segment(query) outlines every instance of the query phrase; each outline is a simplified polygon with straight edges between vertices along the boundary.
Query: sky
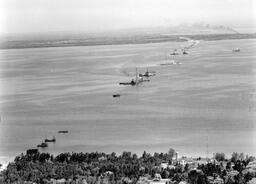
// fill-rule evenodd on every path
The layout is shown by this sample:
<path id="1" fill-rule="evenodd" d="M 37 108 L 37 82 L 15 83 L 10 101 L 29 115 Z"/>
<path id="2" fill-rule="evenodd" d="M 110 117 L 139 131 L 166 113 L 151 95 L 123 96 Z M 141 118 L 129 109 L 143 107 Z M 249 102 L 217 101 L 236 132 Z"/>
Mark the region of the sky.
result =
<path id="1" fill-rule="evenodd" d="M 1 0 L 0 5 L 0 33 L 20 33 L 41 32 L 64 31 L 69 31 L 88 32 L 130 28 L 164 26 L 168 26 L 201 22 L 218 25 L 223 24 L 230 26 L 252 26 L 256 19 L 256 0 Z"/>

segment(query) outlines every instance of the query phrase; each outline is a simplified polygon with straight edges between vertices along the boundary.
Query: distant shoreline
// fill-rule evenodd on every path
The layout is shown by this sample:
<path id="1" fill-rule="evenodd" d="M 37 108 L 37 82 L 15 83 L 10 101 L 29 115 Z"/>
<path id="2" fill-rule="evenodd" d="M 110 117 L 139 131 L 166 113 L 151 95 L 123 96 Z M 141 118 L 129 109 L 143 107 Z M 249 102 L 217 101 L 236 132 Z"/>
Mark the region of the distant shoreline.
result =
<path id="1" fill-rule="evenodd" d="M 121 37 L 96 37 L 80 38 L 82 39 L 77 38 L 49 39 L 23 40 L 10 40 L 6 39 L 0 43 L 0 49 L 15 49 L 36 48 L 59 47 L 64 47 L 85 46 L 90 46 L 111 45 L 115 45 L 138 44 L 156 43 L 167 42 L 182 42 L 187 41 L 179 38 L 181 37 L 189 37 L 190 39 L 197 40 L 213 41 L 220 40 L 243 39 L 256 39 L 256 33 L 251 34 L 207 34 L 185 35 L 168 35 L 164 34 L 144 35 Z"/>

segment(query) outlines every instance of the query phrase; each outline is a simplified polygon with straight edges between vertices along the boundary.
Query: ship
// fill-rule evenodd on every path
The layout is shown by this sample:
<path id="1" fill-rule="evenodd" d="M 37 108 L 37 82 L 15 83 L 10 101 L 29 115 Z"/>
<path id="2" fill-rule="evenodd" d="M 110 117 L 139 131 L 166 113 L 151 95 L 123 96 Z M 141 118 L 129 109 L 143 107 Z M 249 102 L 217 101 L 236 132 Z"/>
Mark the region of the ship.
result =
<path id="1" fill-rule="evenodd" d="M 138 76 L 137 72 L 137 68 L 136 67 L 136 72 L 135 79 L 132 79 L 131 82 L 122 82 L 118 84 L 121 85 L 129 85 L 134 86 L 138 85 L 143 82 L 149 82 L 149 80 L 147 79 L 143 79 L 143 77 L 142 76 Z"/>
<path id="2" fill-rule="evenodd" d="M 184 48 L 182 51 L 183 56 L 184 55 L 188 54 L 188 53 Z"/>
<path id="3" fill-rule="evenodd" d="M 173 60 L 169 62 L 161 63 L 160 65 L 164 66 L 167 65 L 181 65 L 182 63 L 178 61 Z"/>
<path id="4" fill-rule="evenodd" d="M 56 142 L 55 136 L 51 139 L 45 139 L 45 142 Z"/>
<path id="5" fill-rule="evenodd" d="M 178 49 L 174 49 L 172 53 L 169 54 L 174 56 L 175 55 L 179 55 L 178 51 L 176 50 Z"/>
<path id="6" fill-rule="evenodd" d="M 58 133 L 68 133 L 68 131 L 66 130 L 62 130 L 58 131 Z"/>
<path id="7" fill-rule="evenodd" d="M 118 94 L 113 94 L 113 96 L 112 94 L 113 98 L 120 97 L 122 95 Z"/>
<path id="8" fill-rule="evenodd" d="M 234 47 L 233 52 L 240 52 L 240 49 L 239 48 L 235 48 Z"/>
<path id="9" fill-rule="evenodd" d="M 43 142 L 40 144 L 36 146 L 39 147 L 43 148 L 48 147 L 48 144 L 44 142 Z"/>
<path id="10" fill-rule="evenodd" d="M 146 71 L 144 74 L 139 74 L 139 77 L 148 77 L 146 78 L 157 75 L 154 73 L 156 72 L 149 72 L 148 69 L 148 67 Z"/>

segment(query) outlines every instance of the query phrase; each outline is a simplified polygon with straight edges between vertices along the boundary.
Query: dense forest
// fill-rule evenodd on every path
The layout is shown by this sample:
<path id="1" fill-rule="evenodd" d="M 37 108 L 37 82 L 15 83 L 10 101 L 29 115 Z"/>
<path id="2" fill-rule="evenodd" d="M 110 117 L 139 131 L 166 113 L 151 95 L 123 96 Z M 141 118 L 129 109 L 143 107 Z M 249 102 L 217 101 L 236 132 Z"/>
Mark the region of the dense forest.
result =
<path id="1" fill-rule="evenodd" d="M 56 156 L 46 153 L 41 153 L 37 151 L 28 152 L 17 156 L 13 162 L 9 164 L 6 170 L 1 173 L 1 179 L 3 183 L 80 183 L 95 184 L 108 183 L 112 184 L 127 183 L 137 183 L 141 184 L 145 183 L 167 181 L 164 183 L 171 183 L 176 184 L 180 183 L 203 184 L 213 183 L 238 184 L 249 183 L 255 181 L 256 173 L 256 166 L 255 157 L 244 156 L 243 154 L 233 153 L 231 159 L 226 159 L 224 153 L 216 153 L 213 159 L 203 164 L 199 164 L 202 158 L 193 159 L 193 161 L 185 164 L 181 164 L 180 160 L 186 160 L 186 156 L 175 160 L 175 151 L 171 148 L 168 153 L 156 153 L 152 154 L 145 152 L 140 157 L 130 152 L 124 152 L 120 155 L 113 153 L 109 154 L 96 152 L 88 153 L 62 153 Z M 161 166 L 162 163 L 168 164 L 168 167 Z"/>

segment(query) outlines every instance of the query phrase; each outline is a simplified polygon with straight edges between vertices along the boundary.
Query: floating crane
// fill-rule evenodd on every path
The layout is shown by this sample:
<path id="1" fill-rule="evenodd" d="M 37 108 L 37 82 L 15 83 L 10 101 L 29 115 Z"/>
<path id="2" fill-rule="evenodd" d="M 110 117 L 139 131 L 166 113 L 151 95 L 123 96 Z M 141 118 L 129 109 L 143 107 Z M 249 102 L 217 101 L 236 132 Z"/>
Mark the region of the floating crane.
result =
<path id="1" fill-rule="evenodd" d="M 146 82 L 150 81 L 148 79 L 144 80 L 142 76 L 139 76 L 139 78 L 137 72 L 138 74 L 137 69 L 136 67 L 136 74 L 135 79 L 132 79 L 131 82 L 122 82 L 118 84 L 121 85 L 132 85 L 133 86 L 138 85 L 143 82 L 144 82 L 148 81 Z"/>

